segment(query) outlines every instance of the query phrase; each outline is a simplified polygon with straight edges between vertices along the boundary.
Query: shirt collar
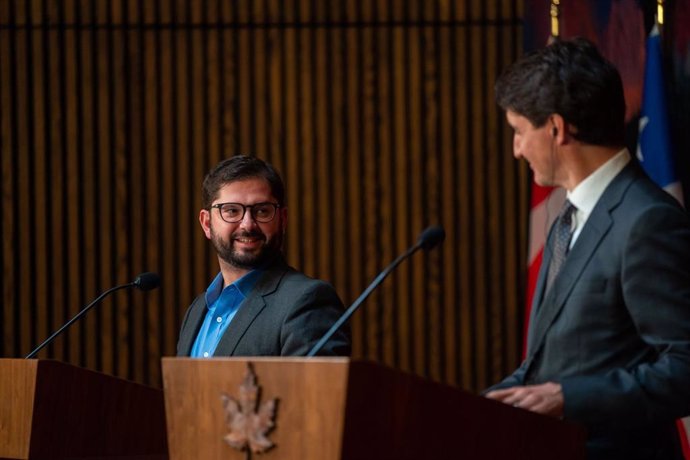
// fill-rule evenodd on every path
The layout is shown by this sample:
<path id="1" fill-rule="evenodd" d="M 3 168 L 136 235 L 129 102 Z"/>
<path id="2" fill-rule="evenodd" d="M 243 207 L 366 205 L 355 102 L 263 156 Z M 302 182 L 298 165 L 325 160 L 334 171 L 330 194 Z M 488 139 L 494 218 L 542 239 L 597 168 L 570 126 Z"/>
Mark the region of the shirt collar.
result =
<path id="1" fill-rule="evenodd" d="M 225 288 L 225 289 L 234 288 L 240 293 L 243 298 L 247 297 L 260 277 L 263 272 L 263 269 L 255 269 L 247 273 Z M 207 308 L 214 304 L 221 294 L 223 289 L 224 280 L 220 271 L 208 287 L 205 295 Z"/>
<path id="2" fill-rule="evenodd" d="M 586 215 L 590 213 L 609 184 L 628 163 L 631 159 L 630 154 L 625 147 L 581 182 L 570 192 L 566 195 L 568 199 L 579 211 L 583 211 Z"/>

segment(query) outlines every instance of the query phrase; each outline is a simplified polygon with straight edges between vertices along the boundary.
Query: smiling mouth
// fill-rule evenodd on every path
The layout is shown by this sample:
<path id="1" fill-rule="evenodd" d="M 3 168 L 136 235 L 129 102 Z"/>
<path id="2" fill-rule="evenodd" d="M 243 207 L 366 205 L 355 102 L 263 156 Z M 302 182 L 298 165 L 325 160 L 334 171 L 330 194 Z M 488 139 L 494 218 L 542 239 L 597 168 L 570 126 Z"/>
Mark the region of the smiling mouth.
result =
<path id="1" fill-rule="evenodd" d="M 238 249 L 253 250 L 259 248 L 264 240 L 265 239 L 257 235 L 251 236 L 238 236 L 234 238 L 234 241 L 238 248 Z"/>
<path id="2" fill-rule="evenodd" d="M 250 243 L 254 243 L 260 241 L 260 239 L 259 238 L 239 237 L 234 240 L 239 242 L 247 244 Z"/>

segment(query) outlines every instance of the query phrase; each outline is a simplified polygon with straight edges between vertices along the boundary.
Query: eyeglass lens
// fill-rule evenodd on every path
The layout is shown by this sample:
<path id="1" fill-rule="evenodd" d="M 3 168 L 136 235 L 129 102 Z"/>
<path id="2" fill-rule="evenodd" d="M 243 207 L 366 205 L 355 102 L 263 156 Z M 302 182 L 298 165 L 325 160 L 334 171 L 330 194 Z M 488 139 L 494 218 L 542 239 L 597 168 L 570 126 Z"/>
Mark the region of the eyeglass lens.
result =
<path id="1" fill-rule="evenodd" d="M 259 203 L 252 205 L 244 205 L 240 203 L 225 203 L 218 206 L 222 219 L 229 223 L 235 223 L 241 221 L 244 217 L 247 208 L 250 210 L 253 219 L 258 222 L 265 223 L 271 221 L 275 216 L 277 206 L 275 204 L 267 202 L 268 203 Z"/>

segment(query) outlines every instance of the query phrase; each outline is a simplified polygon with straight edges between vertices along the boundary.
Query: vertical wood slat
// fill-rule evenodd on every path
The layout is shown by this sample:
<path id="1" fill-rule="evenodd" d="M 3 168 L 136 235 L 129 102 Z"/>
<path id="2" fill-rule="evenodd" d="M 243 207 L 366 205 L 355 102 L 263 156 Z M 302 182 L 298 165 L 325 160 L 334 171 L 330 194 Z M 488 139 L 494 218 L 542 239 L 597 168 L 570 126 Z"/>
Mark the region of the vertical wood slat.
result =
<path id="1" fill-rule="evenodd" d="M 172 272 L 171 281 L 176 284 L 176 296 L 170 300 L 175 302 L 179 299 L 192 299 L 194 295 L 187 266 L 192 268 L 190 240 L 196 234 L 190 226 L 190 220 L 192 219 L 189 176 L 190 163 L 197 152 L 191 151 L 194 126 L 191 115 L 193 94 L 192 66 L 194 51 L 191 45 L 191 36 L 194 32 L 191 22 L 192 2 L 184 0 L 173 1 L 172 13 L 173 21 L 183 26 L 173 31 L 171 38 L 174 47 L 172 55 L 173 77 L 172 87 L 174 102 L 173 110 L 175 134 L 171 140 L 174 157 L 171 167 L 174 172 L 170 185 L 174 191 L 170 195 L 171 224 L 176 228 L 171 236 L 177 246 L 175 251 L 169 255 L 169 266 Z M 182 183 L 189 185 L 180 187 Z"/>
<path id="2" fill-rule="evenodd" d="M 0 57 L 3 201 L 3 356 L 19 356 L 103 290 L 145 270 L 160 271 L 164 284 L 159 292 L 115 294 L 43 354 L 148 383 L 160 383 L 158 357 L 173 354 L 181 315 L 194 296 L 204 290 L 217 268 L 215 256 L 197 225 L 201 177 L 219 159 L 237 153 L 251 153 L 270 160 L 281 170 L 287 183 L 290 218 L 286 244 L 290 264 L 333 283 L 347 305 L 429 224 L 443 224 L 448 232 L 447 242 L 430 254 L 417 254 L 403 264 L 367 301 L 353 319 L 354 354 L 469 389 L 479 389 L 513 367 L 519 355 L 522 268 L 524 259 L 527 175 L 510 157 L 509 135 L 493 101 L 492 86 L 498 71 L 518 54 L 520 8 L 506 0 L 493 7 L 477 0 L 428 2 L 393 0 L 199 2 L 191 0 L 137 2 L 133 0 L 52 2 L 1 0 Z"/>
<path id="3" fill-rule="evenodd" d="M 363 171 L 361 167 L 360 154 L 363 148 L 361 144 L 361 134 L 364 128 L 360 115 L 364 101 L 360 94 L 362 67 L 360 58 L 361 50 L 361 37 L 359 31 L 355 28 L 347 28 L 344 52 L 345 66 L 347 72 L 345 92 L 346 96 L 345 103 L 347 134 L 345 149 L 345 153 L 347 160 L 344 173 L 347 179 L 345 200 L 349 205 L 350 210 L 347 226 L 350 255 L 346 269 L 348 276 L 347 292 L 355 293 L 366 282 L 365 263 L 366 257 L 363 249 L 367 236 L 362 229 L 366 211 L 361 200 Z M 352 334 L 353 344 L 352 349 L 355 356 L 365 355 L 366 341 L 364 315 L 360 314 L 352 316 Z M 355 22 L 359 20 L 360 2 L 346 2 L 346 10 L 345 15 L 346 21 Z M 357 178 L 356 182 L 350 178 Z"/>
<path id="4" fill-rule="evenodd" d="M 28 52 L 31 57 L 28 64 L 32 70 L 28 83 L 34 84 L 29 89 L 32 95 L 31 100 L 31 125 L 34 154 L 34 169 L 31 175 L 33 180 L 35 196 L 30 208 L 31 224 L 36 230 L 32 243 L 34 248 L 32 256 L 36 267 L 34 285 L 35 296 L 33 301 L 38 305 L 45 305 L 49 304 L 47 265 L 44 261 L 49 254 L 49 248 L 47 244 L 47 226 L 37 224 L 45 219 L 47 212 L 47 192 L 50 187 L 49 180 L 46 169 L 46 164 L 49 160 L 49 146 L 44 135 L 46 119 L 45 103 L 46 97 L 44 79 L 48 75 L 40 71 L 45 53 L 43 48 L 44 42 L 38 34 L 32 33 L 32 49 Z M 44 314 L 32 315 L 37 336 L 48 336 L 48 312 Z M 42 13 L 38 2 L 31 2 L 31 24 L 39 24 Z"/>
<path id="5" fill-rule="evenodd" d="M 159 210 L 161 205 L 160 186 L 160 172 L 157 166 L 157 158 L 147 152 L 161 152 L 161 142 L 159 128 L 162 116 L 158 97 L 160 74 L 160 45 L 161 35 L 159 31 L 153 33 L 142 32 L 142 77 L 140 98 L 145 109 L 143 115 L 143 129 L 145 133 L 142 146 L 142 180 L 146 186 L 142 197 L 146 205 L 142 210 L 142 222 L 139 222 L 139 228 L 143 228 L 144 238 L 142 251 L 143 263 L 142 269 L 147 270 L 156 266 L 160 256 L 158 241 L 161 233 L 159 214 L 149 210 Z M 149 364 L 157 361 L 159 351 L 165 348 L 164 327 L 160 319 L 163 315 L 160 291 L 158 290 L 149 295 L 147 303 L 141 302 L 139 307 L 142 311 L 145 327 L 141 327 L 145 343 L 143 350 L 134 350 L 144 355 L 144 365 L 147 373 L 144 381 L 156 381 L 157 371 Z M 157 2 L 146 2 L 143 6 L 142 28 L 156 23 L 160 8 Z"/>
<path id="6" fill-rule="evenodd" d="M 99 205 L 99 186 L 96 173 L 99 155 L 96 149 L 98 134 L 95 109 L 96 81 L 97 77 L 94 58 L 97 48 L 93 42 L 93 32 L 80 25 L 92 22 L 94 9 L 72 2 L 65 6 L 65 13 L 70 15 L 79 26 L 73 31 L 74 47 L 74 62 L 72 83 L 67 91 L 73 99 L 74 106 L 72 111 L 75 117 L 73 124 L 77 127 L 78 133 L 75 137 L 81 183 L 84 191 L 80 195 L 81 220 L 84 224 L 80 226 L 81 237 L 76 238 L 81 241 L 81 250 L 83 254 L 82 277 L 84 286 L 98 286 L 100 258 L 98 248 L 99 219 L 96 210 Z M 88 345 L 96 342 L 100 336 L 101 311 L 99 310 L 84 319 Z M 87 366 L 106 369 L 101 351 L 96 346 L 86 346 Z M 56 219 L 56 227 L 60 226 L 59 222 L 63 220 L 64 197 L 59 195 L 55 201 Z M 55 189 L 62 190 L 69 179 L 63 169 L 54 177 L 64 185 L 57 185 Z M 64 251 L 62 256 L 56 259 L 57 264 L 61 264 L 70 252 Z M 56 264 L 54 275 L 64 276 L 63 286 L 67 279 Z M 65 302 L 64 295 L 58 292 L 53 301 Z M 57 156 L 54 163 L 55 167 L 62 168 L 61 156 Z M 64 320 L 61 316 L 53 325 L 53 329 L 57 329 Z M 59 108 L 63 105 L 57 100 L 54 105 Z M 64 342 L 58 339 L 55 345 L 60 345 Z M 56 245 L 61 246 L 60 240 L 56 240 Z M 113 369 L 108 362 L 108 370 Z M 63 310 L 69 307 L 65 304 Z"/>
<path id="7" fill-rule="evenodd" d="M 361 221 L 363 237 L 363 251 L 370 256 L 365 258 L 362 265 L 353 267 L 356 270 L 363 270 L 365 282 L 369 282 L 377 270 L 381 268 L 380 254 L 377 243 L 381 229 L 379 222 L 379 200 L 377 189 L 379 149 L 376 127 L 378 123 L 377 110 L 377 94 L 375 82 L 377 71 L 377 44 L 372 27 L 364 27 L 358 30 L 359 40 L 358 60 L 360 67 L 358 96 L 360 100 L 360 110 L 359 115 L 361 128 L 359 134 L 360 147 L 356 153 L 361 167 L 361 205 L 357 208 L 360 212 L 354 217 Z M 367 301 L 368 305 L 358 314 L 362 317 L 364 332 L 362 352 L 374 359 L 379 359 L 381 355 L 380 351 L 379 330 L 377 319 L 380 308 L 380 290 L 375 290 Z M 375 20 L 374 2 L 360 3 L 358 20 L 368 24 Z"/>
<path id="8" fill-rule="evenodd" d="M 407 181 L 410 174 L 410 170 L 407 158 L 409 147 L 407 117 L 411 110 L 409 106 L 410 101 L 407 95 L 408 81 L 408 74 L 406 70 L 407 54 L 407 30 L 403 27 L 397 27 L 392 30 L 393 73 L 397 76 L 393 82 L 393 139 L 397 159 L 392 174 L 395 179 L 395 187 L 391 194 L 397 198 L 392 204 L 398 224 L 396 228 L 393 247 L 399 250 L 410 243 L 412 235 L 408 232 L 409 224 L 413 220 L 409 214 L 410 204 Z M 410 290 L 409 279 L 410 267 L 409 262 L 400 267 L 394 275 L 393 280 L 396 286 L 396 299 L 401 303 L 395 306 L 397 319 L 395 327 L 399 338 L 396 345 L 397 365 L 405 371 L 413 371 L 413 342 L 407 338 L 412 335 L 412 322 L 410 304 L 404 301 L 410 298 Z M 406 16 L 401 1 L 392 6 L 393 21 L 403 22 Z"/>
<path id="9" fill-rule="evenodd" d="M 78 30 L 64 26 L 74 21 L 74 3 L 66 2 L 62 4 L 55 3 L 49 7 L 49 16 L 53 18 L 57 28 L 51 41 L 55 72 L 50 75 L 59 75 L 53 89 L 55 93 L 54 105 L 60 121 L 54 132 L 60 136 L 60 152 L 66 164 L 67 178 L 86 178 L 82 164 L 84 156 L 84 146 L 80 139 L 82 131 L 79 108 L 81 97 L 78 47 L 77 38 Z M 69 217 L 66 235 L 68 239 L 68 258 L 78 253 L 78 261 L 66 273 L 69 289 L 65 296 L 69 300 L 69 304 L 65 310 L 71 318 L 83 305 L 79 301 L 88 291 L 89 282 L 86 267 L 92 260 L 85 243 L 85 231 L 89 226 L 85 211 L 86 184 L 87 180 L 69 180 L 66 188 L 67 194 L 66 213 Z M 68 339 L 65 343 L 71 358 L 77 357 L 88 366 L 96 366 L 96 348 L 87 345 L 96 341 L 97 331 L 93 315 L 79 324 L 72 341 Z"/>
<path id="10" fill-rule="evenodd" d="M 437 140 L 441 154 L 439 167 L 441 173 L 439 178 L 440 186 L 439 206 L 442 211 L 442 223 L 448 235 L 458 235 L 457 220 L 455 179 L 456 175 L 456 158 L 453 135 L 455 128 L 454 104 L 455 84 L 453 43 L 454 31 L 449 28 L 438 29 L 438 46 L 436 55 L 439 60 L 439 79 L 438 98 L 446 103 L 439 103 L 439 135 Z M 459 347 L 458 310 L 455 303 L 458 279 L 457 257 L 451 256 L 443 259 L 439 281 L 441 285 L 443 302 L 441 313 L 443 318 L 439 338 L 443 347 L 441 351 L 443 357 L 441 361 L 444 367 L 442 371 L 445 380 L 451 382 L 459 382 L 460 370 L 458 364 Z M 444 5 L 448 8 L 440 10 L 440 21 L 452 21 L 454 12 L 449 4 Z"/>
<path id="11" fill-rule="evenodd" d="M 99 205 L 96 212 L 98 224 L 98 268 L 99 282 L 90 293 L 110 285 L 114 279 L 112 267 L 115 260 L 112 249 L 112 235 L 116 225 L 113 218 L 113 210 L 112 151 L 114 132 L 112 119 L 113 113 L 111 92 L 113 83 L 111 82 L 113 54 L 113 38 L 109 30 L 112 20 L 109 5 L 105 2 L 95 2 L 92 18 L 94 25 L 93 29 L 95 44 L 91 58 L 93 71 L 96 78 L 94 84 L 94 113 L 95 117 L 94 136 L 97 140 L 94 158 L 97 166 L 94 172 L 98 185 L 97 198 Z M 116 375 L 123 375 L 119 369 L 117 355 L 119 351 L 117 346 L 115 304 L 109 303 L 98 309 L 96 317 L 99 321 L 103 351 L 103 370 Z M 70 308 L 77 300 L 77 296 L 69 299 Z M 69 249 L 70 255 L 74 249 Z"/>
<path id="12" fill-rule="evenodd" d="M 161 284 L 168 288 L 162 290 L 161 301 L 161 313 L 158 319 L 165 331 L 163 350 L 174 350 L 177 332 L 176 328 L 177 324 L 174 305 L 182 298 L 178 289 L 176 267 L 177 255 L 175 249 L 178 243 L 177 222 L 174 211 L 177 207 L 177 199 L 175 173 L 175 167 L 178 160 L 175 138 L 178 127 L 177 121 L 176 62 L 177 53 L 175 27 L 161 29 L 159 36 L 159 52 L 160 66 L 157 73 L 156 86 L 159 94 L 158 103 L 160 108 L 159 131 L 161 150 L 157 160 L 160 182 L 160 206 L 158 216 L 160 224 L 158 266 L 153 265 L 152 270 L 159 270 L 162 278 Z M 169 1 L 161 1 L 157 4 L 161 23 L 176 24 L 178 19 L 173 15 L 174 6 Z"/>
<path id="13" fill-rule="evenodd" d="M 329 219 L 325 217 L 331 215 L 331 205 L 335 203 L 332 192 L 333 186 L 332 175 L 329 174 L 329 152 L 331 134 L 330 129 L 330 108 L 332 104 L 329 90 L 331 85 L 329 69 L 329 38 L 332 34 L 327 27 L 317 27 L 312 34 L 313 46 L 314 84 L 314 156 L 315 164 L 314 169 L 313 192 L 315 199 L 315 228 L 314 239 L 319 243 L 315 247 L 315 261 L 317 272 L 327 279 L 334 280 L 334 272 L 332 262 L 334 258 L 333 247 L 330 241 L 333 234 L 329 227 Z M 323 24 L 328 22 L 326 2 L 316 2 L 314 6 L 313 17 L 317 23 Z"/>
<path id="14" fill-rule="evenodd" d="M 0 355 L 4 356 L 17 348 L 15 343 L 18 338 L 15 322 L 17 311 L 15 307 L 15 291 L 16 281 L 15 272 L 16 234 L 14 218 L 16 201 L 15 182 L 16 143 L 15 132 L 17 123 L 15 115 L 16 111 L 15 97 L 17 88 L 14 61 L 15 52 L 14 45 L 16 32 L 13 23 L 15 19 L 10 2 L 0 2 L 0 23 L 7 24 L 7 28 L 0 29 L 0 189 L 0 217 L 2 221 L 0 228 L 0 257 L 3 273 L 0 282 L 3 308 L 1 317 L 2 321 L 2 339 L 0 339 Z"/>
<path id="15" fill-rule="evenodd" d="M 31 146 L 33 142 L 30 135 L 31 117 L 27 112 L 31 105 L 28 87 L 31 81 L 29 64 L 31 48 L 28 44 L 31 36 L 29 30 L 19 28 L 15 35 L 15 59 L 12 67 L 16 72 L 15 76 L 17 87 L 14 111 L 16 116 L 16 148 L 13 154 L 17 155 L 17 170 L 16 174 L 17 186 L 15 199 L 18 203 L 17 214 L 14 218 L 17 223 L 17 227 L 24 230 L 16 233 L 18 254 L 31 254 L 35 251 L 30 244 L 34 230 L 31 225 L 30 212 L 22 212 L 22 210 L 30 210 L 33 203 L 30 187 L 30 173 L 31 163 L 34 155 Z M 31 283 L 18 282 L 17 311 L 19 337 L 22 349 L 28 349 L 34 340 L 35 335 L 31 323 L 34 294 Z M 18 280 L 33 280 L 34 276 L 31 266 L 33 261 L 30 257 L 17 257 L 15 268 Z M 26 3 L 22 5 L 16 5 L 16 24 L 19 26 L 28 22 Z M 19 306 L 22 301 L 26 304 Z"/>
<path id="16" fill-rule="evenodd" d="M 384 265 L 393 260 L 396 256 L 393 246 L 394 239 L 395 203 L 394 175 L 393 170 L 394 166 L 392 110 L 391 109 L 393 76 L 392 72 L 391 31 L 383 28 L 374 29 L 376 73 L 375 82 L 378 128 L 376 133 L 377 139 L 375 149 L 379 162 L 376 195 L 377 213 L 379 217 L 375 239 L 377 250 L 380 254 L 379 265 Z M 376 359 L 390 365 L 396 365 L 395 355 L 398 334 L 395 333 L 396 310 L 394 276 L 381 286 L 377 300 L 379 305 L 375 326 L 375 336 L 380 344 Z M 383 22 L 390 21 L 390 11 L 386 0 L 374 3 L 377 21 Z"/>

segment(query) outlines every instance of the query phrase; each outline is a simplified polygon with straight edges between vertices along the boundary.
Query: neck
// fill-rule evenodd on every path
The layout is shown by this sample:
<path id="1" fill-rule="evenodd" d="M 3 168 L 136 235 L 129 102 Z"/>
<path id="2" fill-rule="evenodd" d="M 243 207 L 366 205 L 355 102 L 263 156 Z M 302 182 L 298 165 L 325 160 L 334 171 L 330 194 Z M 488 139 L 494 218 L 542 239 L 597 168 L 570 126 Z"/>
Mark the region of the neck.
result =
<path id="1" fill-rule="evenodd" d="M 239 268 L 231 264 L 230 264 L 219 258 L 220 270 L 224 280 L 224 284 L 223 288 L 228 286 L 237 280 L 251 271 L 250 269 Z"/>
<path id="2" fill-rule="evenodd" d="M 569 172 L 568 178 L 564 186 L 565 190 L 571 191 L 580 183 L 618 153 L 624 147 L 592 146 L 594 145 L 579 145 L 569 150 L 564 157 L 569 164 L 567 169 Z"/>

